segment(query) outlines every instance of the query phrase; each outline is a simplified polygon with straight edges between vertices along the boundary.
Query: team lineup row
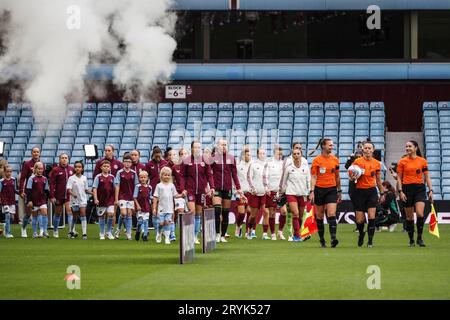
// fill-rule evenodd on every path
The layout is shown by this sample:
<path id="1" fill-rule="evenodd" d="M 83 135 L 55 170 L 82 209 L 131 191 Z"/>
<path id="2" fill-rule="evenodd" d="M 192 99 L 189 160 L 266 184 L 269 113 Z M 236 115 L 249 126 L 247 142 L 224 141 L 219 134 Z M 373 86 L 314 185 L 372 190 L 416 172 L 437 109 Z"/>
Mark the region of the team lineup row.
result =
<path id="1" fill-rule="evenodd" d="M 176 215 L 181 212 L 195 213 L 195 241 L 198 245 L 202 211 L 206 205 L 215 209 L 217 242 L 226 242 L 229 214 L 233 193 L 238 200 L 236 226 L 236 236 L 242 237 L 245 219 L 245 239 L 255 238 L 256 217 L 259 211 L 263 210 L 263 239 L 277 240 L 275 229 L 275 215 L 277 206 L 280 210 L 278 238 L 284 240 L 283 229 L 286 222 L 287 204 L 292 215 L 293 241 L 301 243 L 300 230 L 304 210 L 308 201 L 314 205 L 320 243 L 322 247 L 326 247 L 324 235 L 324 217 L 326 213 L 331 239 L 331 247 L 338 246 L 336 212 L 337 204 L 341 199 L 339 160 L 333 153 L 334 145 L 332 139 L 321 139 L 317 145 L 321 152 L 310 165 L 302 155 L 301 143 L 293 143 L 291 155 L 283 159 L 283 149 L 275 146 L 272 160 L 266 160 L 265 148 L 257 149 L 257 158 L 252 160 L 249 146 L 244 146 L 239 163 L 228 151 L 227 141 L 222 138 L 212 152 L 202 149 L 201 142 L 192 141 L 190 153 L 184 149 L 177 151 L 169 149 L 164 153 L 157 147 L 153 148 L 152 159 L 145 165 L 139 162 L 139 150 L 134 150 L 124 155 L 122 162 L 114 158 L 114 146 L 106 146 L 104 157 L 95 163 L 93 188 L 88 188 L 87 178 L 83 174 L 84 166 L 82 161 L 75 161 L 73 168 L 66 153 L 59 156 L 59 164 L 53 166 L 46 178 L 44 164 L 39 161 L 40 150 L 33 147 L 31 159 L 23 163 L 17 188 L 11 167 L 5 166 L 0 186 L 0 200 L 6 220 L 6 237 L 11 237 L 9 221 L 16 211 L 16 193 L 26 200 L 26 208 L 22 223 L 22 237 L 27 237 L 26 228 L 31 219 L 33 237 L 48 237 L 47 203 L 49 199 L 55 206 L 54 219 L 54 237 L 59 237 L 57 228 L 64 207 L 68 214 L 69 236 L 76 237 L 75 222 L 78 214 L 81 222 L 83 239 L 87 239 L 86 209 L 88 201 L 88 195 L 92 193 L 99 221 L 100 239 L 110 239 L 119 238 L 123 224 L 127 239 L 131 240 L 132 220 L 134 214 L 137 219 L 136 240 L 142 239 L 147 242 L 149 221 L 156 229 L 156 241 L 161 243 L 163 234 L 166 243 L 175 240 L 175 227 Z M 353 161 L 348 171 L 352 191 L 350 195 L 356 214 L 356 224 L 359 232 L 358 246 L 363 246 L 365 235 L 364 226 L 367 212 L 368 248 L 373 246 L 376 205 L 384 199 L 381 177 L 381 163 L 373 157 L 374 145 L 369 141 L 362 145 L 361 156 Z M 429 187 L 428 198 L 432 201 L 432 187 L 427 168 L 427 162 L 421 155 L 416 141 L 407 141 L 406 154 L 398 163 L 397 190 L 405 208 L 410 246 L 414 246 L 414 210 L 417 215 L 417 245 L 425 246 L 422 239 L 424 206 L 427 196 L 424 180 Z M 116 224 L 115 213 L 118 207 L 120 211 L 115 232 L 112 227 Z M 270 226 L 271 236 L 267 235 Z"/>

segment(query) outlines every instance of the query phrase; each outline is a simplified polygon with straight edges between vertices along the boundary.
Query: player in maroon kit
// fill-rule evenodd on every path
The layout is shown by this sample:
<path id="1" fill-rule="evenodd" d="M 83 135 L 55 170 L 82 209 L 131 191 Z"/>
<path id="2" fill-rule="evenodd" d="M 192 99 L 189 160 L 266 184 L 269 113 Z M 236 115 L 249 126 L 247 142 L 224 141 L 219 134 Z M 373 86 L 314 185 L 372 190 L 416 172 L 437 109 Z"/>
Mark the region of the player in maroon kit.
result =
<path id="1" fill-rule="evenodd" d="M 149 221 L 150 213 L 152 209 L 151 207 L 152 191 L 151 187 L 148 183 L 148 173 L 144 170 L 139 173 L 139 181 L 140 183 L 135 186 L 133 197 L 134 197 L 135 206 L 137 213 L 137 227 L 135 236 L 135 240 L 139 242 L 142 227 L 143 231 L 143 235 L 142 237 L 143 241 L 148 241 L 148 233 Z"/>
<path id="2" fill-rule="evenodd" d="M 102 172 L 96 176 L 95 176 L 93 184 L 92 189 L 94 200 L 95 205 L 97 205 L 97 213 L 99 217 L 100 235 L 100 240 L 105 240 L 105 224 L 104 217 L 106 211 L 107 219 L 107 233 L 106 235 L 108 239 L 113 240 L 114 238 L 112 232 L 114 216 L 115 186 L 114 182 L 115 180 L 114 176 L 110 174 L 111 168 L 111 164 L 109 160 L 103 160 L 101 167 Z"/>
<path id="3" fill-rule="evenodd" d="M 186 208 L 186 203 L 185 198 L 187 195 L 187 193 L 183 193 L 184 189 L 184 179 L 181 173 L 181 162 L 176 151 L 169 147 L 165 153 L 165 158 L 168 163 L 168 167 L 172 170 L 173 182 L 179 194 L 182 194 L 183 197 L 175 198 L 175 211 L 174 216 L 170 224 L 170 241 L 176 241 L 175 230 L 175 224 L 177 220 L 178 214 L 185 212 Z"/>
<path id="4" fill-rule="evenodd" d="M 157 146 L 155 146 L 152 151 L 151 160 L 146 164 L 145 168 L 149 175 L 149 179 L 152 190 L 155 190 L 156 185 L 160 182 L 160 172 L 163 167 L 167 166 L 167 161 L 162 158 L 162 153 L 161 149 Z"/>
<path id="5" fill-rule="evenodd" d="M 15 195 L 19 192 L 16 189 L 16 179 L 12 176 L 13 172 L 12 168 L 7 165 L 4 168 L 4 177 L 0 181 L 0 202 L 2 207 L 2 211 L 5 216 L 5 238 L 13 238 L 13 235 L 11 233 L 10 226 L 11 216 L 14 216 L 16 212 L 16 206 Z"/>
<path id="6" fill-rule="evenodd" d="M 215 210 L 216 234 L 216 242 L 228 242 L 225 237 L 227 231 L 229 220 L 229 213 L 231 202 L 233 183 L 240 198 L 245 198 L 244 194 L 241 192 L 241 188 L 237 173 L 235 157 L 227 152 L 227 141 L 224 139 L 220 139 L 210 162 L 213 173 L 215 190 L 213 201 L 213 205 Z"/>
<path id="7" fill-rule="evenodd" d="M 32 174 L 27 181 L 26 190 L 27 201 L 28 201 L 27 205 L 32 211 L 32 216 L 33 238 L 42 237 L 48 238 L 47 230 L 48 224 L 47 210 L 47 206 L 49 191 L 48 179 L 43 175 L 44 171 L 44 165 L 40 162 L 36 162 L 34 166 L 34 170 Z M 40 232 L 38 236 L 37 232 L 37 225 L 39 222 Z"/>
<path id="8" fill-rule="evenodd" d="M 133 194 L 135 187 L 138 183 L 138 174 L 131 169 L 132 161 L 130 156 L 124 156 L 123 161 L 124 168 L 119 170 L 116 175 L 115 180 L 115 205 L 120 207 L 120 214 L 118 222 L 118 226 L 115 234 L 115 238 L 118 239 L 120 235 L 122 224 L 124 222 L 126 229 L 126 236 L 128 240 L 132 240 L 131 236 L 132 218 L 134 211 L 134 201 Z"/>
<path id="9" fill-rule="evenodd" d="M 117 159 L 114 156 L 115 147 L 111 145 L 107 145 L 105 148 L 104 153 L 104 158 L 99 159 L 96 163 L 93 174 L 94 177 L 101 173 L 102 171 L 101 167 L 104 160 L 108 160 L 110 163 L 110 172 L 114 177 L 117 173 L 117 171 L 123 168 L 123 164 Z"/>
<path id="10" fill-rule="evenodd" d="M 26 184 L 29 178 L 33 173 L 35 164 L 40 161 L 40 150 L 38 147 L 34 147 L 31 151 L 32 158 L 28 161 L 24 161 L 22 165 L 21 170 L 19 182 L 19 194 L 22 199 L 24 199 L 25 203 L 27 202 L 26 198 L 26 194 L 25 187 L 26 189 Z M 27 237 L 26 227 L 29 221 L 31 214 L 31 209 L 26 205 L 22 225 L 22 233 L 21 235 L 23 239 Z"/>
<path id="11" fill-rule="evenodd" d="M 138 150 L 132 150 L 130 153 L 131 160 L 132 162 L 131 169 L 134 171 L 139 175 L 140 172 L 144 170 L 145 170 L 145 164 L 141 163 L 140 160 L 140 151 Z"/>
<path id="12" fill-rule="evenodd" d="M 70 207 L 70 196 L 66 188 L 68 180 L 74 173 L 74 169 L 68 164 L 69 158 L 67 154 L 63 153 L 59 157 L 59 165 L 55 166 L 50 173 L 49 177 L 50 195 L 50 200 L 55 207 L 55 213 L 53 221 L 53 234 L 54 238 L 59 238 L 58 229 L 61 215 L 64 207 L 68 216 L 69 231 L 68 238 L 75 238 L 78 234 L 73 232 L 74 222 Z"/>
<path id="13" fill-rule="evenodd" d="M 191 146 L 191 156 L 183 159 L 181 170 L 185 183 L 185 190 L 188 196 L 188 206 L 189 212 L 195 213 L 195 243 L 199 245 L 198 234 L 200 230 L 201 218 L 206 192 L 208 182 L 211 188 L 209 196 L 211 197 L 214 193 L 214 184 L 211 167 L 205 160 L 201 154 L 201 143 L 197 141 L 192 141 Z"/>

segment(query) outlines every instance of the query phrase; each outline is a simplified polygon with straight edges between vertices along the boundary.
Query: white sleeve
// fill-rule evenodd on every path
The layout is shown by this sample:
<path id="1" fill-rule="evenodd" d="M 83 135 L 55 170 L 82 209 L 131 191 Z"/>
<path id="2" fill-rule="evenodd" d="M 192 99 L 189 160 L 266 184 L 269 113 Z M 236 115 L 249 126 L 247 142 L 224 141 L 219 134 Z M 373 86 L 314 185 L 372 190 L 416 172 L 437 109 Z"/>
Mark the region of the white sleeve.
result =
<path id="1" fill-rule="evenodd" d="M 173 197 L 176 197 L 174 196 L 178 195 L 178 193 L 174 184 L 172 184 L 171 187 L 171 189 Z"/>
<path id="2" fill-rule="evenodd" d="M 68 179 L 66 189 L 69 190 L 67 189 L 72 189 L 73 187 L 73 181 L 72 177 L 68 177 L 70 178 Z"/>
<path id="3" fill-rule="evenodd" d="M 155 190 L 155 192 L 153 194 L 154 197 L 159 197 L 159 185 L 160 184 L 156 185 Z"/>

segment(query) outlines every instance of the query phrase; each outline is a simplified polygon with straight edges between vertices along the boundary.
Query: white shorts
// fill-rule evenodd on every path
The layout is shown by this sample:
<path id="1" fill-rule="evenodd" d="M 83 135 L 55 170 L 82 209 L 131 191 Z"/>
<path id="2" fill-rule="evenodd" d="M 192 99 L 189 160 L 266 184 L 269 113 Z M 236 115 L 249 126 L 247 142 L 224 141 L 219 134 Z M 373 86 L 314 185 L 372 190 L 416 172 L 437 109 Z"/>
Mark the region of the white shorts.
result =
<path id="1" fill-rule="evenodd" d="M 110 213 L 114 213 L 114 205 L 106 207 L 97 207 L 97 215 L 99 216 L 103 216 L 105 212 Z"/>
<path id="2" fill-rule="evenodd" d="M 133 209 L 134 211 L 134 201 L 120 200 L 119 201 L 119 205 L 120 209 Z"/>
<path id="3" fill-rule="evenodd" d="M 85 208 L 87 207 L 87 203 L 80 203 L 82 204 L 75 203 L 71 203 L 70 206 L 71 207 L 73 211 L 79 211 L 79 208 Z"/>
<path id="4" fill-rule="evenodd" d="M 2 208 L 2 212 L 6 214 L 7 213 L 11 214 L 15 214 L 16 212 L 16 206 L 14 205 L 3 205 Z"/>
<path id="5" fill-rule="evenodd" d="M 32 211 L 38 211 L 40 209 L 46 209 L 48 208 L 47 205 L 48 204 L 44 204 L 40 206 L 34 206 Z"/>
<path id="6" fill-rule="evenodd" d="M 136 216 L 138 220 L 140 219 L 145 220 L 149 220 L 150 216 L 150 213 L 148 212 L 144 212 L 138 211 Z"/>
<path id="7" fill-rule="evenodd" d="M 175 210 L 178 211 L 179 209 L 183 209 L 185 212 L 186 206 L 186 202 L 184 198 L 176 198 L 174 202 L 175 202 Z"/>

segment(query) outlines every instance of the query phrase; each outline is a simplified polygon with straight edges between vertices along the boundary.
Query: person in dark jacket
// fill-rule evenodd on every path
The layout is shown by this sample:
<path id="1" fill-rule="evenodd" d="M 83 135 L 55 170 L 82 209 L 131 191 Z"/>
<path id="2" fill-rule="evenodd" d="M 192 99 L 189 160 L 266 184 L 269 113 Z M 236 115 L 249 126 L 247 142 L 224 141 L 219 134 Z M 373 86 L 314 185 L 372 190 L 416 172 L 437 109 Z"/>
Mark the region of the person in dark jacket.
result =
<path id="1" fill-rule="evenodd" d="M 206 196 L 212 197 L 214 193 L 214 182 L 211 167 L 208 162 L 201 154 L 201 143 L 197 141 L 192 141 L 191 146 L 191 156 L 184 158 L 181 167 L 181 172 L 184 178 L 185 184 L 185 193 L 188 197 L 188 208 L 191 213 L 195 213 L 195 243 L 199 245 L 198 234 L 200 230 L 201 216 L 205 201 Z M 210 187 L 210 190 L 208 196 L 206 191 L 208 182 Z"/>
<path id="2" fill-rule="evenodd" d="M 383 187 L 383 191 L 385 195 L 385 199 L 379 206 L 377 209 L 377 216 L 375 222 L 376 228 L 378 229 L 381 227 L 389 227 L 389 231 L 392 232 L 395 230 L 396 226 L 399 221 L 399 210 L 398 205 L 396 199 L 396 195 L 395 188 L 387 181 L 382 183 Z"/>
<path id="3" fill-rule="evenodd" d="M 105 147 L 104 154 L 105 156 L 97 161 L 94 168 L 93 177 L 95 177 L 102 172 L 101 167 L 104 160 L 108 160 L 110 163 L 110 173 L 115 177 L 117 173 L 117 171 L 123 168 L 123 165 L 120 160 L 119 160 L 114 157 L 114 153 L 115 149 L 113 145 L 108 145 Z"/>
<path id="4" fill-rule="evenodd" d="M 236 161 L 234 156 L 228 153 L 227 146 L 227 141 L 224 139 L 220 139 L 214 154 L 210 159 L 210 163 L 213 175 L 215 190 L 213 201 L 213 205 L 215 210 L 216 230 L 216 242 L 228 242 L 225 237 L 227 231 L 229 220 L 229 213 L 231 202 L 233 183 L 234 183 L 237 193 L 242 197 L 244 196 L 241 191 L 239 180 L 237 174 Z"/>
<path id="5" fill-rule="evenodd" d="M 74 222 L 69 203 L 70 197 L 69 193 L 67 191 L 67 184 L 69 177 L 74 174 L 74 168 L 69 165 L 69 158 L 67 154 L 63 153 L 59 155 L 59 164 L 53 168 L 49 175 L 50 197 L 50 201 L 55 207 L 55 214 L 53 222 L 53 228 L 54 226 L 53 234 L 54 238 L 59 238 L 58 229 L 61 215 L 64 207 L 68 215 L 69 229 L 69 237 L 76 237 L 75 233 L 72 232 L 72 226 Z"/>

